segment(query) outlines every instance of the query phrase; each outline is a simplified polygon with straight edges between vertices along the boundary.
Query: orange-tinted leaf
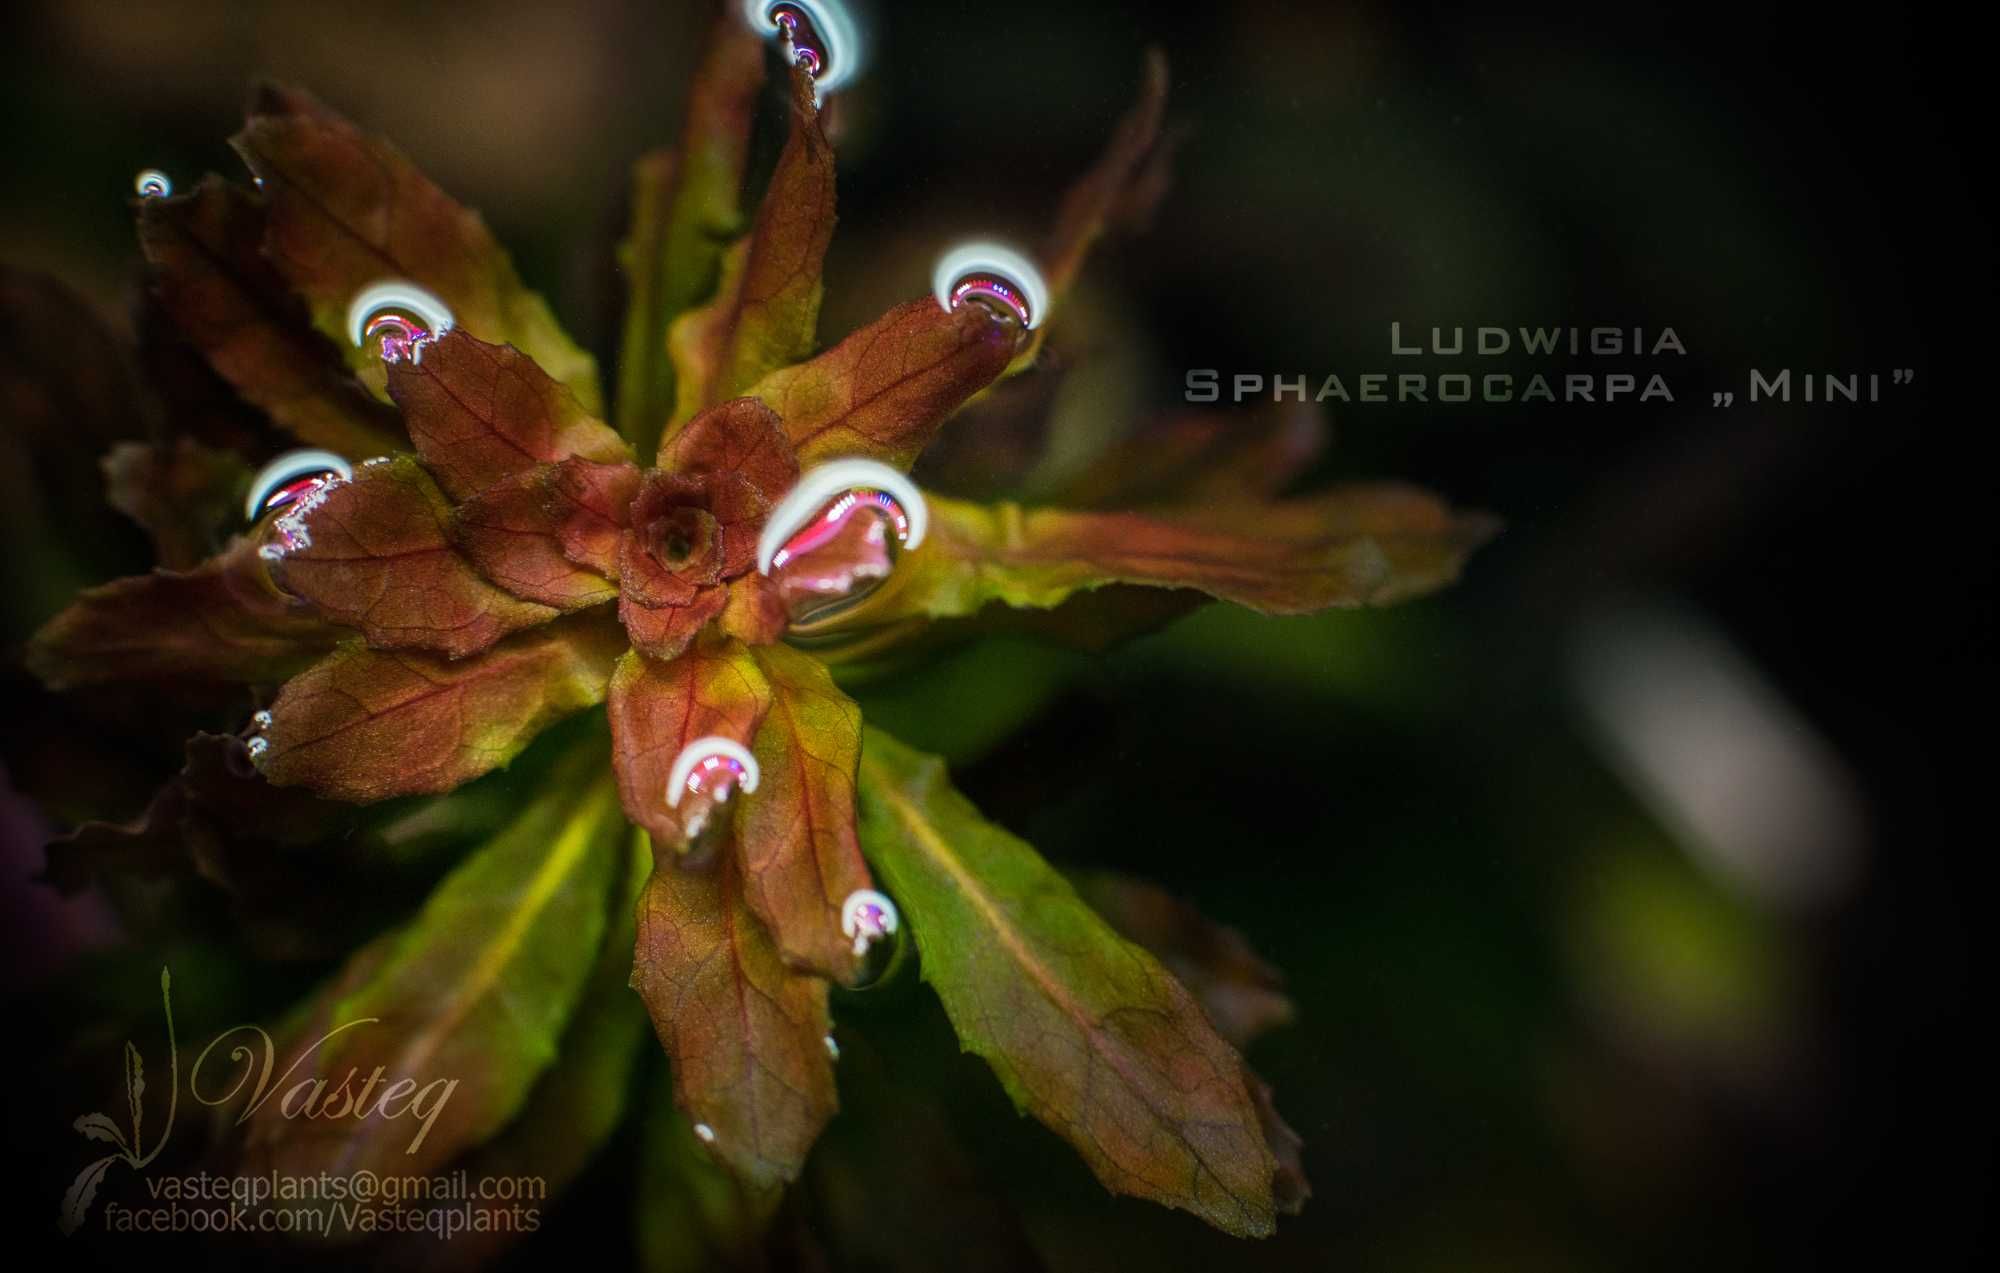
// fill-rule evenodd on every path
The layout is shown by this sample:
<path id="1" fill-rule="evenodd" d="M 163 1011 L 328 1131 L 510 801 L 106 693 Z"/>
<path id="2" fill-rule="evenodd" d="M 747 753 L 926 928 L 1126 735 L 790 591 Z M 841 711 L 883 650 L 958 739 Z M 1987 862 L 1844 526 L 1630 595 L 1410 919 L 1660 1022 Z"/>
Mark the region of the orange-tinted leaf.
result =
<path id="1" fill-rule="evenodd" d="M 766 576 L 753 572 L 729 582 L 727 603 L 717 620 L 725 633 L 749 645 L 770 645 L 782 639 L 791 621 L 780 587 Z"/>
<path id="2" fill-rule="evenodd" d="M 1124 937 L 1147 948 L 1194 994 L 1219 1032 L 1239 1049 L 1270 1028 L 1289 1023 L 1295 1014 L 1279 972 L 1257 956 L 1240 933 L 1210 920 L 1190 904 L 1146 881 L 1110 872 L 1089 872 L 1072 877 L 1079 895 Z"/>
<path id="3" fill-rule="evenodd" d="M 1147 167 L 1159 143 L 1169 86 L 1168 64 L 1161 49 L 1146 50 L 1140 96 L 1119 123 L 1098 162 L 1075 183 L 1066 194 L 1039 258 L 1053 297 L 1065 293 L 1081 270 L 1090 249 L 1107 228 L 1119 221 L 1142 219 L 1150 209 L 1144 197 L 1135 200 L 1134 194 L 1158 196 L 1164 182 L 1158 172 Z"/>
<path id="4" fill-rule="evenodd" d="M 271 708 L 273 719 L 261 768 L 269 780 L 352 802 L 371 802 L 392 796 L 444 792 L 509 762 L 540 730 L 562 716 L 601 701 L 624 640 L 602 614 L 586 613 L 519 635 L 475 657 L 453 660 L 427 653 L 375 651 L 351 642 L 287 683 Z"/>
<path id="5" fill-rule="evenodd" d="M 442 488 L 455 499 L 463 499 L 541 464 L 577 457 L 604 464 L 630 463 L 633 455 L 616 433 L 588 412 L 566 386 L 550 378 L 531 358 L 511 346 L 484 343 L 459 328 L 424 348 L 421 359 L 396 363 L 389 369 L 389 391 L 401 409 L 415 447 Z"/>
<path id="6" fill-rule="evenodd" d="M 1112 930 L 1031 847 L 985 820 L 949 783 L 942 764 L 870 730 L 860 768 L 863 837 L 870 856 L 915 937 L 924 979 L 937 990 L 964 1046 L 986 1059 L 1015 1103 L 1070 1141 L 1107 1188 L 1189 1211 L 1233 1235 L 1264 1236 L 1274 1229 L 1273 1179 L 1277 1169 L 1235 1051 L 1217 1034 L 1192 996 L 1150 955 Z"/>
<path id="7" fill-rule="evenodd" d="M 267 211 L 257 196 L 210 175 L 189 196 L 140 200 L 138 220 L 141 245 L 150 264 L 155 295 L 184 336 L 235 389 L 298 439 L 357 460 L 398 449 L 403 432 L 394 410 L 371 394 L 349 370 L 339 349 L 313 327 L 310 318 L 262 253 Z"/>
<path id="8" fill-rule="evenodd" d="M 566 550 L 564 525 L 571 515 L 568 502 L 554 490 L 557 466 L 544 465 L 496 483 L 452 510 L 452 539 L 484 576 L 514 596 L 567 612 L 609 602 L 617 596 L 616 584 L 602 574 L 574 562 Z"/>
<path id="9" fill-rule="evenodd" d="M 370 384 L 380 384 L 380 362 L 368 351 L 354 350 L 345 328 L 347 307 L 357 292 L 387 277 L 407 278 L 436 294 L 452 309 L 458 327 L 484 339 L 513 345 L 570 388 L 588 411 L 597 411 L 601 400 L 593 360 L 562 333 L 544 300 L 526 286 L 478 213 L 467 210 L 434 185 L 394 145 L 361 131 L 297 90 L 265 89 L 256 96 L 244 128 L 232 142 L 262 183 L 268 207 L 264 252 L 294 291 L 305 299 L 320 330 L 338 343 Z"/>
<path id="10" fill-rule="evenodd" d="M 707 871 L 685 869 L 668 857 L 658 863 L 641 902 L 633 978 L 672 1064 L 676 1102 L 717 1156 L 749 1184 L 766 1187 L 795 1179 L 814 1140 L 838 1106 L 833 1070 L 825 1040 L 830 1028 L 826 981 L 791 971 L 744 900 L 737 860 L 726 853 Z"/>
<path id="11" fill-rule="evenodd" d="M 1000 376 L 1016 352 L 1019 328 L 997 318 L 983 306 L 971 304 L 946 312 L 930 297 L 903 304 L 811 360 L 767 375 L 750 391 L 779 412 L 802 465 L 844 455 L 864 456 L 907 469 L 951 412 Z"/>
<path id="12" fill-rule="evenodd" d="M 672 321 L 713 292 L 723 245 L 742 231 L 740 203 L 752 122 L 764 77 L 764 44 L 732 10 L 714 20 L 691 89 L 679 152 L 652 152 L 634 166 L 630 232 L 619 254 L 631 286 L 620 359 L 618 422 L 620 430 L 642 455 L 653 450 L 674 409 L 674 366 L 667 348 Z"/>
<path id="13" fill-rule="evenodd" d="M 178 679 L 253 683 L 278 681 L 305 667 L 332 648 L 344 634 L 312 609 L 275 590 L 255 541 L 243 537 L 218 556 L 187 572 L 159 570 L 88 589 L 37 633 L 27 650 L 28 666 L 53 689 L 108 682 Z"/>
<path id="14" fill-rule="evenodd" d="M 1215 503 L 1236 505 L 1267 500 L 1282 493 L 1323 451 L 1327 434 L 1316 408 L 1303 404 L 1256 412 L 1189 413 L 1139 431 L 1103 452 L 1081 473 L 1064 484 L 1055 503 L 1068 508 L 1132 508 Z"/>
<path id="15" fill-rule="evenodd" d="M 856 975 L 858 959 L 841 924 L 843 902 L 855 891 L 872 887 L 872 879 L 862 856 L 855 825 L 854 777 L 860 751 L 861 713 L 818 660 L 780 643 L 752 650 L 769 683 L 773 701 L 753 744 L 762 777 L 755 796 L 741 801 L 735 815 L 735 850 L 743 866 L 745 896 L 790 963 L 844 983 Z"/>
<path id="16" fill-rule="evenodd" d="M 738 641 L 705 638 L 668 663 L 629 650 L 620 661 L 612 680 L 607 705 L 620 790 L 628 820 L 650 832 L 657 845 L 685 849 L 691 837 L 684 821 L 691 804 L 668 807 L 670 770 L 684 747 L 699 738 L 719 735 L 748 746 L 771 703 L 771 689 L 751 652 Z"/>
<path id="17" fill-rule="evenodd" d="M 701 409 L 746 391 L 767 374 L 805 358 L 812 351 L 822 293 L 821 268 L 835 223 L 835 160 L 820 121 L 813 79 L 801 66 L 792 67 L 790 132 L 749 235 L 726 255 L 718 294 L 709 305 L 684 315 L 675 323 L 669 342 L 674 359 L 677 389 L 676 422 L 690 419 Z"/>
<path id="18" fill-rule="evenodd" d="M 252 475 L 243 461 L 231 452 L 214 450 L 183 437 L 168 445 L 129 442 L 117 444 L 103 460 L 107 500 L 145 529 L 153 540 L 159 565 L 174 570 L 190 570 L 222 548 L 229 527 L 239 522 L 241 499 Z"/>
<path id="19" fill-rule="evenodd" d="M 1011 503 L 984 506 L 932 497 L 929 535 L 917 551 L 905 556 L 888 582 L 853 613 L 873 625 L 912 616 L 968 616 L 993 603 L 1026 608 L 1054 608 L 1082 592 L 1115 584 L 1191 590 L 1272 614 L 1299 614 L 1330 607 L 1389 604 L 1431 591 L 1454 581 L 1467 556 L 1494 533 L 1496 523 L 1481 514 L 1456 513 L 1432 495 L 1400 485 L 1342 487 L 1300 500 L 1136 513 L 1023 508 Z"/>
<path id="20" fill-rule="evenodd" d="M 348 481 L 331 487 L 303 518 L 305 542 L 279 559 L 273 572 L 285 589 L 315 605 L 330 620 L 359 629 L 376 648 L 435 650 L 458 658 L 484 649 L 507 633 L 544 623 L 558 613 L 551 607 L 519 599 L 486 581 L 459 552 L 450 538 L 452 509 L 421 466 L 407 455 L 363 467 Z"/>

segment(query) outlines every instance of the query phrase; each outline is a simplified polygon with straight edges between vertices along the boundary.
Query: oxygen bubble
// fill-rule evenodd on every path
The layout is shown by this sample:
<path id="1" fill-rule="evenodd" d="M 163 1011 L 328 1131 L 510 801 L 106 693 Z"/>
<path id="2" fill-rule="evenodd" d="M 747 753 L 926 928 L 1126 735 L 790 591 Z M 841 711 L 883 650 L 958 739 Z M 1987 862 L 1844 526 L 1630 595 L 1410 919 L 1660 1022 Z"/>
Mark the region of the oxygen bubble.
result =
<path id="1" fill-rule="evenodd" d="M 393 363 L 406 359 L 420 363 L 423 348 L 449 332 L 456 323 L 452 311 L 440 298 L 406 279 L 386 279 L 372 284 L 353 297 L 347 312 L 347 329 L 356 347 L 365 349 L 374 343 L 382 360 Z"/>
<path id="2" fill-rule="evenodd" d="M 245 741 L 245 750 L 253 761 L 260 758 L 268 751 L 270 744 L 268 739 L 260 736 L 254 736 Z"/>
<path id="3" fill-rule="evenodd" d="M 753 793 L 759 784 L 759 766 L 753 754 L 736 740 L 710 735 L 691 742 L 680 751 L 671 768 L 665 796 L 670 808 L 682 809 L 683 828 L 691 841 L 700 836 L 715 808 L 727 802 L 738 791 Z"/>
<path id="4" fill-rule="evenodd" d="M 900 952 L 900 943 L 897 937 L 900 926 L 899 914 L 893 902 L 883 894 L 871 889 L 862 889 L 850 894 L 843 903 L 841 918 L 843 934 L 853 940 L 853 953 L 864 961 L 853 988 L 865 989 L 881 982 L 893 967 Z"/>
<path id="5" fill-rule="evenodd" d="M 980 303 L 1016 319 L 1027 329 L 1036 329 L 1044 319 L 1049 303 L 1047 286 L 1038 268 L 1029 258 L 1014 249 L 992 242 L 971 242 L 952 248 L 941 257 L 933 271 L 933 292 L 943 310 L 955 311 L 968 302 Z"/>
<path id="6" fill-rule="evenodd" d="M 705 1123 L 695 1123 L 692 1129 L 697 1138 L 701 1140 L 704 1144 L 711 1145 L 715 1144 L 717 1137 L 712 1127 Z"/>
<path id="7" fill-rule="evenodd" d="M 759 540 L 759 570 L 778 584 L 794 624 L 821 617 L 867 595 L 890 575 L 900 552 L 918 548 L 927 533 L 928 509 L 921 492 L 902 474 L 878 462 L 853 458 L 833 461 L 809 471 L 783 498 L 767 519 Z"/>
<path id="8" fill-rule="evenodd" d="M 838 89 L 855 79 L 865 67 L 865 45 L 860 28 L 848 6 L 836 0 L 743 0 L 742 13 L 751 28 L 790 47 L 796 60 L 814 77 L 816 92 L 823 94 Z"/>
<path id="9" fill-rule="evenodd" d="M 274 718 L 269 710 L 261 710 L 252 715 L 252 727 L 259 731 L 267 730 L 273 726 Z"/>
<path id="10" fill-rule="evenodd" d="M 831 1060 L 837 1062 L 840 1058 L 840 1048 L 834 1037 L 830 1034 L 824 1037 L 824 1043 Z"/>
<path id="11" fill-rule="evenodd" d="M 258 550 L 266 559 L 274 560 L 311 543 L 304 519 L 336 487 L 352 477 L 352 466 L 342 457 L 324 450 L 296 450 L 276 457 L 253 477 L 246 497 L 245 518 L 253 525 L 263 524 L 271 540 Z"/>
<path id="12" fill-rule="evenodd" d="M 173 183 L 168 175 L 157 169 L 149 168 L 141 171 L 135 176 L 134 187 L 137 194 L 143 198 L 167 197 L 173 193 Z"/>

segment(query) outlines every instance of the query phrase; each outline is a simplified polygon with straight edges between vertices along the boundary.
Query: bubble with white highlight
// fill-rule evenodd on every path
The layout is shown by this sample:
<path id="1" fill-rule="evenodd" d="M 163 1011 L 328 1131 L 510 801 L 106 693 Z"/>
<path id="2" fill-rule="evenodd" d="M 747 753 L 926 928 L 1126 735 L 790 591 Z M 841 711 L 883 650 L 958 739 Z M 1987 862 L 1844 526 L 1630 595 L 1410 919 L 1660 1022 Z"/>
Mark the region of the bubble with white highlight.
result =
<path id="1" fill-rule="evenodd" d="M 928 507 L 921 493 L 905 475 L 876 461 L 848 457 L 810 469 L 779 502 L 766 521 L 759 540 L 758 569 L 777 583 L 792 623 L 802 624 L 829 616 L 870 593 L 890 576 L 900 554 L 920 547 L 928 530 Z"/>
<path id="2" fill-rule="evenodd" d="M 311 544 L 304 517 L 321 503 L 331 490 L 352 478 L 353 468 L 345 458 L 325 450 L 303 449 L 284 453 L 266 464 L 251 480 L 244 505 L 245 521 L 263 529 L 268 541 L 258 551 L 272 561 Z"/>
<path id="3" fill-rule="evenodd" d="M 357 348 L 367 348 L 373 343 L 384 362 L 421 361 L 423 348 L 446 334 L 456 323 L 450 307 L 433 293 L 405 279 L 385 279 L 370 285 L 355 296 L 348 307 L 346 329 Z"/>
<path id="4" fill-rule="evenodd" d="M 984 304 L 995 312 L 1010 315 L 1031 331 L 1042 323 L 1049 305 L 1049 290 L 1038 267 L 1025 254 L 1001 244 L 984 241 L 962 244 L 947 251 L 935 265 L 932 278 L 934 295 L 942 308 L 954 312 L 968 302 Z"/>
<path id="5" fill-rule="evenodd" d="M 156 198 L 172 196 L 173 188 L 171 178 L 161 170 L 149 168 L 139 172 L 134 178 L 134 190 L 142 198 Z"/>
<path id="6" fill-rule="evenodd" d="M 742 15 L 751 28 L 768 38 L 775 38 L 791 49 L 793 57 L 813 75 L 817 94 L 832 92 L 853 81 L 866 67 L 866 42 L 851 6 L 834 0 L 743 0 Z"/>
<path id="7" fill-rule="evenodd" d="M 720 736 L 707 736 L 690 742 L 677 755 L 670 771 L 666 794 L 668 806 L 681 811 L 683 828 L 691 840 L 703 833 L 714 810 L 726 802 L 739 790 L 747 794 L 756 791 L 761 777 L 756 757 L 738 741 Z"/>

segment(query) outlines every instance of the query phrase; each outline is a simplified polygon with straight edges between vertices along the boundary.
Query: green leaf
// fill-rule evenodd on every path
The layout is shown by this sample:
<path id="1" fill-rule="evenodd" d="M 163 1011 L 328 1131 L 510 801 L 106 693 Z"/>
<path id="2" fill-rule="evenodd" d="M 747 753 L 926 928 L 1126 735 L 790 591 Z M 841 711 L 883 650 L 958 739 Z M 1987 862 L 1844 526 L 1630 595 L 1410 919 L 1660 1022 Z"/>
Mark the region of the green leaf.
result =
<path id="1" fill-rule="evenodd" d="M 617 427 L 641 456 L 654 452 L 675 406 L 674 368 L 668 352 L 668 334 L 673 321 L 714 291 L 723 246 L 742 231 L 741 196 L 756 100 L 764 82 L 764 43 L 731 11 L 715 18 L 693 82 L 679 150 L 648 153 L 634 167 L 630 231 L 618 254 L 631 286 L 620 355 Z"/>
<path id="2" fill-rule="evenodd" d="M 559 1041 L 581 998 L 605 937 L 609 891 L 628 840 L 600 747 L 580 748 L 513 823 L 446 876 L 419 914 L 389 940 L 369 973 L 338 996 L 327 1017 L 335 1034 L 312 1053 L 308 1071 L 328 1083 L 324 1108 L 339 1108 L 343 1078 L 351 1095 L 378 1065 L 383 1076 L 365 1116 L 288 1117 L 276 1096 L 252 1117 L 253 1132 L 268 1149 L 274 1169 L 302 1174 L 370 1170 L 422 1175 L 503 1129 L 522 1108 L 539 1077 L 557 1060 Z M 386 1096 L 400 1080 L 415 1085 L 410 1109 Z"/>
<path id="3" fill-rule="evenodd" d="M 866 736 L 860 770 L 861 832 L 870 861 L 902 909 L 920 953 L 924 978 L 938 993 L 964 1046 L 988 1061 L 1015 1104 L 1070 1141 L 1107 1188 L 1189 1211 L 1230 1234 L 1264 1237 L 1274 1230 L 1273 1180 L 1277 1172 L 1237 1053 L 1218 1035 L 1190 994 L 1144 949 L 1118 936 L 1030 846 L 986 821 L 948 782 L 942 763 L 871 729 Z"/>
<path id="4" fill-rule="evenodd" d="M 543 1074 L 520 1113 L 500 1135 L 457 1162 L 470 1179 L 535 1178 L 546 1187 L 546 1197 L 531 1200 L 472 1199 L 468 1205 L 501 1213 L 525 1204 L 544 1210 L 570 1187 L 613 1136 L 632 1108 L 636 1073 L 647 1050 L 647 1017 L 629 985 L 636 905 L 651 868 L 651 852 L 642 834 L 627 834 L 624 887 L 612 889 L 605 934 L 583 995 L 562 1038 L 558 1061 Z M 496 1215 L 490 1226 L 474 1225 L 440 1246 L 434 1229 L 407 1235 L 401 1244 L 427 1268 L 481 1269 L 528 1235 L 510 1216 Z M 465 1202 L 435 1203 L 435 1210 L 458 1209 Z"/>

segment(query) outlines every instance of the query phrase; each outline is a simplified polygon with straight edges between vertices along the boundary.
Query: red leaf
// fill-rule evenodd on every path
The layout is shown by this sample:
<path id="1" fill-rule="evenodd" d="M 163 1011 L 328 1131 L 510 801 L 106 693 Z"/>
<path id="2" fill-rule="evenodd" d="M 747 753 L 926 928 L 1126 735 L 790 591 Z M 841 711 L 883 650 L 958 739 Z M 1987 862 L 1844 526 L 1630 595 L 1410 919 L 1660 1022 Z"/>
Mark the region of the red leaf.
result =
<path id="1" fill-rule="evenodd" d="M 614 580 L 618 577 L 620 559 L 633 505 L 639 493 L 643 474 L 633 466 L 598 464 L 575 457 L 554 467 L 547 490 L 551 516 L 564 553 L 571 561 Z"/>
<path id="2" fill-rule="evenodd" d="M 541 296 L 528 290 L 479 215 L 458 205 L 385 140 L 364 133 L 299 90 L 265 88 L 254 98 L 248 120 L 232 142 L 261 181 L 269 209 L 264 253 L 295 291 L 305 298 L 321 331 L 349 348 L 345 309 L 357 292 L 386 277 L 404 277 L 432 291 L 452 309 L 459 327 L 477 336 L 514 345 L 574 392 L 587 411 L 600 404 L 594 361 L 563 334 Z M 371 383 L 381 374 L 373 355 L 357 350 L 348 355 Z"/>
<path id="3" fill-rule="evenodd" d="M 800 470 L 785 432 L 785 425 L 776 412 L 756 398 L 739 398 L 716 406 L 698 414 L 661 447 L 657 465 L 670 472 L 703 475 L 735 475 L 747 482 L 770 502 L 777 502 L 797 479 Z"/>
<path id="4" fill-rule="evenodd" d="M 274 721 L 264 735 L 270 745 L 259 765 L 268 779 L 281 785 L 300 785 L 335 799 L 365 803 L 393 796 L 444 792 L 507 763 L 544 727 L 564 715 L 601 701 L 624 640 L 616 627 L 597 614 L 583 614 L 525 633 L 472 658 L 453 660 L 422 652 L 383 652 L 348 644 L 287 683 L 270 709 Z"/>
<path id="5" fill-rule="evenodd" d="M 737 861 L 724 854 L 710 871 L 685 870 L 670 859 L 657 864 L 641 903 L 632 982 L 646 1003 L 661 1042 L 671 1060 L 676 1101 L 717 1156 L 746 1181 L 761 1188 L 795 1179 L 814 1140 L 838 1107 L 833 1070 L 825 1040 L 830 1029 L 826 982 L 791 971 L 744 901 Z"/>
<path id="6" fill-rule="evenodd" d="M 423 349 L 421 358 L 396 363 L 389 368 L 389 391 L 402 410 L 412 441 L 442 488 L 455 499 L 463 499 L 541 464 L 576 457 L 607 464 L 631 463 L 633 454 L 616 433 L 585 410 L 568 388 L 548 376 L 532 359 L 513 347 L 482 342 L 459 328 Z"/>
<path id="7" fill-rule="evenodd" d="M 952 411 L 995 380 L 1017 352 L 1020 329 L 974 303 L 946 312 L 930 297 L 905 303 L 813 359 L 765 376 L 751 392 L 779 412 L 802 465 L 842 455 L 861 455 L 907 469 Z"/>
<path id="8" fill-rule="evenodd" d="M 861 711 L 836 685 L 823 663 L 780 643 L 752 650 L 770 685 L 772 705 L 752 745 L 762 774 L 756 795 L 741 801 L 735 815 L 736 851 L 742 864 L 746 898 L 791 964 L 848 983 L 857 972 L 858 958 L 841 926 L 842 904 L 851 893 L 874 886 L 856 836 L 854 782 L 860 751 Z"/>
<path id="9" fill-rule="evenodd" d="M 485 577 L 515 596 L 568 612 L 608 602 L 617 597 L 617 585 L 600 573 L 575 563 L 566 550 L 567 502 L 554 491 L 557 466 L 545 465 L 494 484 L 452 511 L 452 539 Z"/>
<path id="10" fill-rule="evenodd" d="M 626 652 L 612 678 L 607 705 L 621 796 L 628 819 L 646 830 L 658 845 L 684 850 L 691 840 L 684 820 L 690 807 L 684 798 L 679 809 L 668 805 L 670 770 L 683 749 L 698 738 L 719 735 L 748 746 L 771 703 L 771 689 L 751 652 L 735 640 L 703 640 L 669 663 Z"/>
<path id="11" fill-rule="evenodd" d="M 404 432 L 395 411 L 375 397 L 350 372 L 338 348 L 313 328 L 309 317 L 262 254 L 267 212 L 257 196 L 209 175 L 190 196 L 140 200 L 138 219 L 140 242 L 151 267 L 153 291 L 182 334 L 236 390 L 297 438 L 357 460 L 398 449 Z"/>
<path id="12" fill-rule="evenodd" d="M 669 341 L 677 372 L 676 420 L 686 420 L 702 408 L 741 393 L 769 373 L 805 358 L 812 350 L 822 294 L 821 267 L 835 224 L 835 161 L 820 121 L 813 78 L 797 65 L 791 73 L 790 131 L 749 235 L 725 256 L 719 293 L 709 305 L 684 315 L 673 327 Z"/>
<path id="13" fill-rule="evenodd" d="M 450 541 L 451 508 L 419 464 L 408 456 L 358 469 L 351 480 L 332 487 L 302 518 L 308 542 L 287 552 L 278 562 L 275 576 L 286 589 L 312 603 L 329 619 L 360 630 L 377 649 L 426 648 L 458 658 L 484 649 L 508 633 L 549 621 L 558 611 L 511 595 L 483 579 Z"/>
<path id="14" fill-rule="evenodd" d="M 256 541 L 246 538 L 235 541 L 224 553 L 187 572 L 161 570 L 88 589 L 37 633 L 27 649 L 28 666 L 53 689 L 109 682 L 177 679 L 256 683 L 280 681 L 332 649 L 343 633 L 310 608 L 273 589 Z"/>

